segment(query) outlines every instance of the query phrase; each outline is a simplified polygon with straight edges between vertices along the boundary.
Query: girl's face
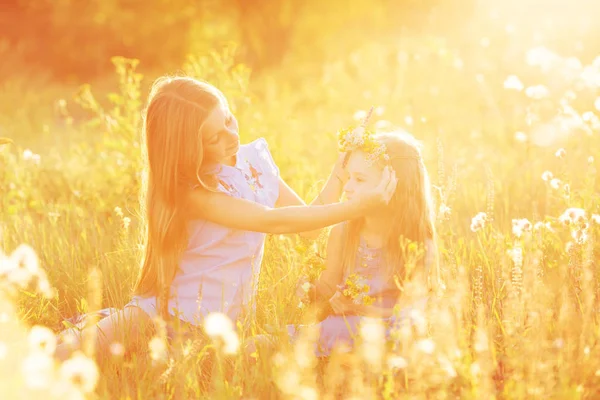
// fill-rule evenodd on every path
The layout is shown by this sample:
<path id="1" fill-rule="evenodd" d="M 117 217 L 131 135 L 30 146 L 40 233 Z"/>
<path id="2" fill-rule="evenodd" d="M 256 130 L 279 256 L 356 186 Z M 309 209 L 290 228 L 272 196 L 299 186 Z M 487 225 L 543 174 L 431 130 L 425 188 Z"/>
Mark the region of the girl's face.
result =
<path id="1" fill-rule="evenodd" d="M 239 141 L 238 124 L 236 119 L 225 104 L 219 103 L 210 113 L 203 127 L 203 138 L 202 136 L 205 157 L 214 162 L 221 163 L 236 155 L 239 149 Z"/>
<path id="2" fill-rule="evenodd" d="M 381 181 L 383 170 L 377 164 L 369 165 L 366 159 L 366 154 L 361 151 L 353 151 L 349 158 L 346 166 L 349 176 L 347 183 L 344 187 L 344 191 L 347 199 L 350 200 L 352 197 L 374 189 Z"/>

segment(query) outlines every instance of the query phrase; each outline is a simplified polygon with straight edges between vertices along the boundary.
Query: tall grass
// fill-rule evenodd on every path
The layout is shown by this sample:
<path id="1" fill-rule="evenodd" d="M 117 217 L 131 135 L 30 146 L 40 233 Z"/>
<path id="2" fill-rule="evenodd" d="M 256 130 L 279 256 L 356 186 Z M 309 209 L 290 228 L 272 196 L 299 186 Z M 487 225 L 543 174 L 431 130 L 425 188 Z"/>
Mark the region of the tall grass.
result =
<path id="1" fill-rule="evenodd" d="M 600 128 L 597 97 L 600 84 L 600 59 L 584 66 L 542 49 L 533 50 L 511 71 L 494 70 L 476 75 L 449 49 L 415 41 L 398 50 L 398 58 L 382 62 L 380 45 L 365 46 L 346 59 L 323 66 L 300 86 L 288 84 L 285 71 L 251 82 L 248 68 L 235 62 L 234 48 L 187 60 L 183 71 L 222 87 L 239 119 L 243 142 L 265 136 L 284 177 L 305 199 L 312 199 L 336 158 L 335 130 L 351 124 L 358 107 L 379 106 L 376 125 L 382 129 L 401 125 L 425 143 L 425 160 L 435 185 L 441 268 L 445 290 L 433 298 L 426 313 L 415 312 L 395 326 L 388 342 L 383 339 L 383 328 L 374 320 L 365 321 L 354 352 L 337 352 L 328 360 L 315 359 L 311 351 L 317 332 L 309 328 L 292 347 L 283 333 L 287 324 L 311 321 L 310 311 L 300 307 L 294 293 L 301 276 L 317 276 L 319 264 L 314 255 L 323 251 L 324 237 L 313 245 L 292 236 L 269 236 L 257 298 L 258 310 L 246 335 L 268 333 L 277 337 L 276 349 L 257 352 L 251 356 L 227 355 L 217 341 L 175 343 L 166 359 L 158 343 L 147 358 L 122 359 L 116 350 L 110 367 L 101 370 L 96 384 L 93 365 L 83 355 L 67 367 L 45 367 L 40 340 L 47 331 L 31 331 L 33 350 L 27 348 L 28 327 L 39 324 L 61 331 L 63 319 L 90 309 L 89 286 L 101 275 L 101 306 L 120 307 L 129 300 L 140 259 L 138 197 L 141 162 L 139 137 L 144 78 L 136 72 L 136 61 L 114 58 L 119 90 L 98 101 L 93 87 L 83 86 L 72 102 L 58 101 L 54 121 L 42 122 L 56 142 L 38 155 L 25 149 L 15 135 L 13 144 L 0 145 L 0 246 L 9 255 L 21 242 L 33 247 L 56 295 L 44 296 L 32 284 L 7 291 L 0 320 L 0 363 L 3 384 L 13 397 L 39 395 L 50 382 L 32 386 L 26 375 L 47 373 L 59 383 L 48 396 L 85 393 L 92 398 L 333 398 L 481 398 L 595 398 L 600 390 L 600 370 L 597 316 L 600 272 L 596 260 L 600 222 L 596 170 Z M 15 288 L 14 277 L 0 269 L 2 288 Z M 422 293 L 422 288 L 407 286 L 403 303 Z M 78 119 L 69 111 L 78 107 Z"/>

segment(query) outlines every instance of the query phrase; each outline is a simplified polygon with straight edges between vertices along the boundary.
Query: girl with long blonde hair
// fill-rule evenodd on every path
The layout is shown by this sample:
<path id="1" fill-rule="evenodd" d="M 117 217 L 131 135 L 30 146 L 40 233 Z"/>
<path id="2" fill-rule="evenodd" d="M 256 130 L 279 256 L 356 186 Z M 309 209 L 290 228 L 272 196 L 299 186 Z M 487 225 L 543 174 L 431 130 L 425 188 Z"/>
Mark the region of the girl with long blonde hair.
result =
<path id="1" fill-rule="evenodd" d="M 339 161 L 314 204 L 308 207 L 282 179 L 265 140 L 259 139 L 247 144 L 240 145 L 237 122 L 224 95 L 212 85 L 188 77 L 164 77 L 157 80 L 152 87 L 144 117 L 144 132 L 146 166 L 143 204 L 146 227 L 143 259 L 132 301 L 122 310 L 102 320 L 96 326 L 83 331 L 98 338 L 99 354 L 105 353 L 111 342 L 122 342 L 128 350 L 147 345 L 145 339 L 154 328 L 153 320 L 156 316 L 192 327 L 201 325 L 205 316 L 213 312 L 222 312 L 235 322 L 246 311 L 252 311 L 252 301 L 263 255 L 265 233 L 277 234 L 311 232 L 343 221 L 357 218 L 370 210 L 386 204 L 395 188 L 396 180 L 391 170 L 386 170 L 377 185 L 348 201 L 339 203 L 343 178 L 343 170 Z M 63 355 L 69 350 L 61 347 Z"/>
<path id="2" fill-rule="evenodd" d="M 397 316 L 394 309 L 403 294 L 403 287 L 408 282 L 421 287 L 421 293 L 427 293 L 437 286 L 438 280 L 434 222 L 434 210 L 428 175 L 422 157 L 420 144 L 411 134 L 399 131 L 388 133 L 371 134 L 360 127 L 340 137 L 342 150 L 347 150 L 349 156 L 347 166 L 349 177 L 344 189 L 347 198 L 351 201 L 376 187 L 386 168 L 392 168 L 398 178 L 398 183 L 390 202 L 350 221 L 337 224 L 331 231 L 327 245 L 326 268 L 317 281 L 308 288 L 309 299 L 325 308 L 326 316 L 319 324 L 320 333 L 316 350 L 317 356 L 328 356 L 335 345 L 342 343 L 351 344 L 364 317 L 381 318 L 390 326 Z M 427 294 L 419 298 L 409 301 L 410 305 L 400 316 L 405 317 L 409 308 L 423 309 L 427 301 Z M 299 332 L 299 326 L 289 325 L 288 332 L 293 341 Z M 303 296 L 303 290 L 299 290 L 299 295 Z"/>

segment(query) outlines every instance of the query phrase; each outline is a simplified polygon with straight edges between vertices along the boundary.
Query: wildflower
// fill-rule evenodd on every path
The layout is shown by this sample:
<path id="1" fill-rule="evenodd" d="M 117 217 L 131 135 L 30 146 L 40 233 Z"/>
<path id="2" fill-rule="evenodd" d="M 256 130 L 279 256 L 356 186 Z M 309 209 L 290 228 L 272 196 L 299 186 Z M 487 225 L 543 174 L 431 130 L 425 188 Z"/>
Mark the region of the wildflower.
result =
<path id="1" fill-rule="evenodd" d="M 121 208 L 117 206 L 118 207 L 115 207 L 114 211 L 117 216 L 121 218 L 123 218 L 123 213 Z"/>
<path id="2" fill-rule="evenodd" d="M 428 339 L 421 339 L 416 343 L 417 347 L 417 349 L 425 354 L 433 354 L 433 353 L 435 349 L 435 342 L 432 341 L 434 340 Z"/>
<path id="3" fill-rule="evenodd" d="M 359 110 L 354 113 L 353 118 L 358 121 L 360 121 L 364 120 L 367 115 L 367 111 L 361 110 Z"/>
<path id="4" fill-rule="evenodd" d="M 37 274 L 39 270 L 39 265 L 37 256 L 34 250 L 30 247 L 26 245 L 20 245 L 9 257 L 17 268 L 24 268 L 32 274 Z"/>
<path id="5" fill-rule="evenodd" d="M 313 285 L 309 282 L 305 282 L 301 287 L 303 291 L 307 293 L 310 289 L 312 286 Z"/>
<path id="6" fill-rule="evenodd" d="M 224 346 L 223 349 L 225 354 L 233 354 L 237 353 L 238 349 L 239 349 L 240 343 L 237 333 L 232 330 L 225 333 L 222 338 L 224 342 Z"/>
<path id="7" fill-rule="evenodd" d="M 587 230 L 583 228 L 579 228 L 581 229 L 576 229 L 572 231 L 571 235 L 574 240 L 579 244 L 582 244 L 586 242 L 588 238 Z"/>
<path id="8" fill-rule="evenodd" d="M 124 230 L 128 230 L 129 226 L 130 226 L 131 220 L 129 217 L 123 217 L 122 221 Z"/>
<path id="9" fill-rule="evenodd" d="M 455 369 L 452 365 L 450 361 L 445 357 L 440 357 L 439 356 L 438 361 L 442 370 L 449 376 L 447 377 L 453 378 L 457 377 L 457 373 Z"/>
<path id="10" fill-rule="evenodd" d="M 303 301 L 299 301 L 298 306 L 299 309 L 303 309 L 305 306 L 304 302 Z"/>
<path id="11" fill-rule="evenodd" d="M 521 237 L 523 232 L 530 232 L 532 228 L 532 224 L 526 219 L 513 219 L 512 222 L 512 228 L 513 234 L 517 237 Z"/>
<path id="12" fill-rule="evenodd" d="M 227 332 L 233 330 L 233 323 L 226 314 L 215 312 L 207 315 L 204 322 L 204 329 L 207 335 L 211 336 L 211 337 L 224 335 Z"/>
<path id="13" fill-rule="evenodd" d="M 578 208 L 569 208 L 559 217 L 559 221 L 563 222 L 565 225 L 582 223 L 586 221 L 586 217 L 585 210 Z"/>
<path id="14" fill-rule="evenodd" d="M 548 171 L 544 171 L 542 175 L 542 180 L 545 181 L 549 181 L 553 179 L 553 175 L 552 172 Z"/>
<path id="15" fill-rule="evenodd" d="M 380 120 L 375 123 L 375 129 L 380 131 L 383 130 L 389 129 L 392 125 L 391 122 L 390 122 L 386 120 Z"/>
<path id="16" fill-rule="evenodd" d="M 591 221 L 595 224 L 600 225 L 600 215 L 598 214 L 592 214 L 591 219 Z"/>
<path id="17" fill-rule="evenodd" d="M 42 389 L 47 387 L 53 380 L 54 376 L 54 361 L 52 357 L 46 353 L 42 352 L 35 352 L 26 357 L 21 366 L 23 375 L 27 386 L 33 389 Z"/>
<path id="18" fill-rule="evenodd" d="M 387 361 L 388 367 L 391 369 L 403 369 L 407 367 L 408 365 L 407 361 L 402 357 L 400 356 L 390 356 Z"/>
<path id="19" fill-rule="evenodd" d="M 473 376 L 479 376 L 481 373 L 481 368 L 479 364 L 480 363 L 474 362 L 470 367 L 470 371 Z"/>
<path id="20" fill-rule="evenodd" d="M 365 317 L 362 322 L 360 329 L 360 334 L 363 340 L 370 342 L 385 342 L 385 329 L 380 320 L 375 318 L 367 318 Z"/>
<path id="21" fill-rule="evenodd" d="M 348 277 L 343 285 L 339 285 L 338 288 L 342 294 L 352 300 L 354 304 L 359 304 L 370 305 L 374 302 L 374 298 L 370 297 L 368 294 L 370 290 L 370 287 L 367 283 L 366 279 L 358 274 L 354 273 L 349 276 Z"/>
<path id="22" fill-rule="evenodd" d="M 125 350 L 124 345 L 118 342 L 113 342 L 115 343 L 111 343 L 110 347 L 110 351 L 113 356 L 119 357 L 124 355 Z"/>
<path id="23" fill-rule="evenodd" d="M 476 232 L 484 227 L 487 220 L 487 214 L 484 212 L 479 212 L 476 216 L 472 218 L 471 227 L 472 232 Z"/>
<path id="24" fill-rule="evenodd" d="M 99 377 L 99 372 L 97 366 L 93 360 L 78 352 L 71 358 L 63 363 L 60 368 L 59 373 L 62 379 L 81 391 L 83 393 L 92 393 L 96 387 Z"/>
<path id="25" fill-rule="evenodd" d="M 524 86 L 520 79 L 515 75 L 509 75 L 504 82 L 504 88 L 508 90 L 512 90 L 521 91 L 523 90 Z"/>
<path id="26" fill-rule="evenodd" d="M 565 157 L 566 156 L 566 152 L 564 148 L 560 148 L 556 151 L 555 155 L 556 157 L 561 159 Z"/>
<path id="27" fill-rule="evenodd" d="M 561 184 L 561 181 L 559 179 L 555 178 L 552 178 L 550 182 L 550 186 L 554 189 L 559 189 Z"/>
<path id="28" fill-rule="evenodd" d="M 45 273 L 43 277 L 39 276 L 38 277 L 38 284 L 37 288 L 38 292 L 42 294 L 46 299 L 53 299 L 56 294 L 54 288 L 52 288 L 49 282 L 45 276 Z"/>
<path id="29" fill-rule="evenodd" d="M 523 132 L 520 131 L 515 133 L 515 140 L 516 140 L 523 143 L 527 141 L 528 138 L 527 135 Z"/>
<path id="30" fill-rule="evenodd" d="M 51 355 L 53 354 L 56 348 L 56 337 L 53 332 L 49 329 L 45 327 L 41 326 L 35 326 L 30 330 L 29 337 L 29 343 L 31 350 L 35 352 L 40 351 L 46 354 Z"/>
<path id="31" fill-rule="evenodd" d="M 224 345 L 223 350 L 226 354 L 234 354 L 239 349 L 239 339 L 234 329 L 232 321 L 225 314 L 219 313 L 211 313 L 205 318 L 204 325 L 204 330 L 210 337 L 222 340 Z"/>
<path id="32" fill-rule="evenodd" d="M 151 358 L 156 361 L 164 361 L 168 358 L 168 354 L 167 345 L 164 339 L 155 336 L 150 340 L 149 345 Z"/>
<path id="33" fill-rule="evenodd" d="M 443 219 L 444 219 L 448 218 L 451 212 L 451 208 L 449 207 L 445 204 L 441 204 L 439 208 L 439 216 Z"/>
<path id="34" fill-rule="evenodd" d="M 523 252 L 521 247 L 516 247 L 508 251 L 508 253 L 512 260 L 515 266 L 520 268 L 523 264 Z"/>
<path id="35" fill-rule="evenodd" d="M 559 59 L 559 57 L 545 47 L 541 46 L 529 50 L 526 55 L 526 61 L 528 65 L 535 66 L 539 66 L 544 69 L 548 69 L 551 63 Z"/>
<path id="36" fill-rule="evenodd" d="M 537 85 L 529 87 L 525 90 L 526 95 L 531 98 L 534 99 L 541 99 L 546 97 L 549 95 L 549 91 L 547 87 L 543 85 Z"/>

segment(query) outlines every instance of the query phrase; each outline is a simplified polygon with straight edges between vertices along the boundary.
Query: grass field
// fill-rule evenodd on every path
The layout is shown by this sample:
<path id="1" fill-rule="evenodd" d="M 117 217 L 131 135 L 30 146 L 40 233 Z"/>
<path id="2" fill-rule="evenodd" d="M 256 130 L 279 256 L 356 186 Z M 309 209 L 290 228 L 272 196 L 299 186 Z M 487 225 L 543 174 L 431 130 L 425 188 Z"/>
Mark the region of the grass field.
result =
<path id="1" fill-rule="evenodd" d="M 233 50 L 222 49 L 208 55 L 191 57 L 181 71 L 217 85 L 228 97 L 239 120 L 242 142 L 265 136 L 284 179 L 307 200 L 314 198 L 336 159 L 336 130 L 355 124 L 353 117 L 372 106 L 378 107 L 373 127 L 406 129 L 423 141 L 426 164 L 435 187 L 441 273 L 446 289 L 426 315 L 414 315 L 415 324 L 399 328 L 390 341 L 370 340 L 379 333 L 377 325 L 370 326 L 352 355 L 336 355 L 327 363 L 310 357 L 310 334 L 293 348 L 281 337 L 277 351 L 259 354 L 255 362 L 224 353 L 217 344 L 205 343 L 198 348 L 174 348 L 170 359 L 122 359 L 117 345 L 112 366 L 99 371 L 85 356 L 63 366 L 52 365 L 45 353 L 53 348 L 46 331 L 32 326 L 46 326 L 57 333 L 71 315 L 103 307 L 120 307 L 129 300 L 140 261 L 140 217 L 138 203 L 142 162 L 140 146 L 141 113 L 152 76 L 140 76 L 133 61 L 115 57 L 115 75 L 99 87 L 87 86 L 73 90 L 24 79 L 6 83 L 0 94 L 0 134 L 13 142 L 0 145 L 0 246 L 8 256 L 23 243 L 33 248 L 45 273 L 37 272 L 35 259 L 25 250 L 20 272 L 9 272 L 9 262 L 0 260 L 0 283 L 4 299 L 0 305 L 0 391 L 10 398 L 62 397 L 112 398 L 297 398 L 301 399 L 334 398 L 339 387 L 344 387 L 344 398 L 589 399 L 600 397 L 600 374 L 598 309 L 600 273 L 597 257 L 600 229 L 597 167 L 600 156 L 600 59 L 580 60 L 542 48 L 512 48 L 509 55 L 495 51 L 497 37 L 480 41 L 475 49 L 463 53 L 429 37 L 404 37 L 399 41 L 358 46 L 349 56 L 312 68 L 283 69 L 253 79 L 248 68 L 235 62 Z M 316 273 L 310 260 L 315 247 L 292 236 L 268 236 L 261 275 L 257 314 L 251 325 L 254 333 L 273 332 L 308 316 L 294 296 L 299 276 Z M 26 270 L 41 276 L 31 284 Z M 315 242 L 322 251 L 325 241 Z"/>

